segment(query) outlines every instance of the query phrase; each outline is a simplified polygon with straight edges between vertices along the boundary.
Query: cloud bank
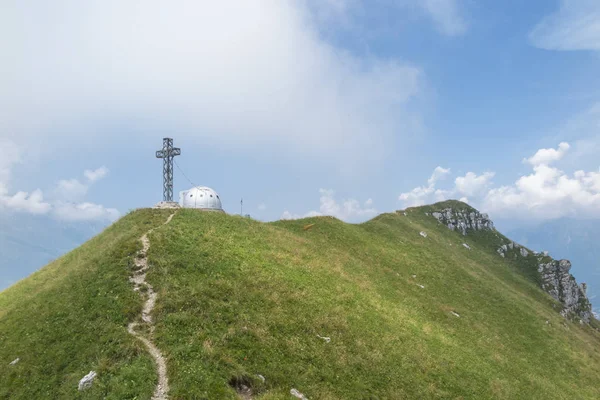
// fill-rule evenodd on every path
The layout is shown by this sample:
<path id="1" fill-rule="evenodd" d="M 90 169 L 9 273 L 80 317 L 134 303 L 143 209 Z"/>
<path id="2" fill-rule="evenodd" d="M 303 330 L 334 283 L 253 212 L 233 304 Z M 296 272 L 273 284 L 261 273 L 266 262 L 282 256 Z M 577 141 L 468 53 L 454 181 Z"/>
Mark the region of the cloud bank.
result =
<path id="1" fill-rule="evenodd" d="M 107 175 L 109 171 L 104 165 L 96 170 L 84 170 L 85 182 L 77 179 L 67 179 L 59 180 L 53 191 L 53 201 L 46 200 L 42 190 L 38 188 L 30 192 L 20 191 L 10 194 L 11 175 L 13 167 L 21 161 L 20 148 L 12 142 L 5 139 L 0 139 L 0 149 L 7 150 L 4 157 L 0 158 L 0 212 L 22 212 L 40 215 L 48 214 L 62 220 L 77 221 L 102 220 L 111 221 L 118 219 L 119 213 L 115 208 L 106 208 L 101 205 L 83 201 L 89 189 L 94 183 Z"/>
<path id="2" fill-rule="evenodd" d="M 460 12 L 458 1 L 454 0 L 422 0 L 417 3 L 427 11 L 435 23 L 440 32 L 450 36 L 455 36 L 464 34 L 467 30 L 467 24 Z"/>
<path id="3" fill-rule="evenodd" d="M 367 199 L 362 205 L 357 199 L 344 199 L 339 203 L 335 198 L 335 192 L 330 189 L 320 189 L 320 207 L 318 212 L 313 210 L 301 215 L 292 213 L 286 210 L 282 214 L 281 219 L 297 219 L 323 215 L 336 217 L 344 221 L 352 222 L 358 220 L 363 220 L 376 215 L 377 211 L 373 206 L 373 199 Z"/>
<path id="4" fill-rule="evenodd" d="M 545 17 L 534 27 L 529 36 L 530 42 L 537 47 L 549 50 L 591 50 L 596 51 L 600 50 L 600 3 L 596 0 L 561 0 L 559 11 Z"/>
<path id="5" fill-rule="evenodd" d="M 420 205 L 437 201 L 468 196 L 468 200 L 483 210 L 496 216 L 532 220 L 541 220 L 558 218 L 566 216 L 575 217 L 600 217 L 600 171 L 588 171 L 578 170 L 570 174 L 553 165 L 564 157 L 572 146 L 563 141 L 555 148 L 539 149 L 533 156 L 522 160 L 531 166 L 532 172 L 519 178 L 511 185 L 493 187 L 494 172 L 485 172 L 481 175 L 471 172 L 456 178 L 451 189 L 442 189 L 437 187 L 439 171 L 450 171 L 438 166 L 426 186 L 416 188 L 399 196 L 404 206 Z"/>
<path id="6" fill-rule="evenodd" d="M 113 0 L 37 2 L 34 8 L 28 1 L 12 0 L 0 15 L 0 44 L 7 62 L 2 65 L 0 100 L 0 132 L 10 132 L 13 138 L 45 139 L 45 147 L 67 135 L 73 141 L 96 139 L 109 141 L 115 134 L 87 130 L 53 129 L 93 121 L 126 118 L 148 124 L 175 127 L 178 136 L 218 146 L 269 151 L 277 147 L 278 153 L 311 155 L 325 161 L 348 162 L 378 160 L 385 152 L 387 145 L 416 130 L 420 116 L 408 107 L 422 94 L 423 73 L 420 68 L 405 62 L 374 57 L 359 58 L 324 41 L 306 2 L 271 0 L 252 2 L 229 0 L 206 2 L 183 0 L 167 8 L 162 1 Z"/>

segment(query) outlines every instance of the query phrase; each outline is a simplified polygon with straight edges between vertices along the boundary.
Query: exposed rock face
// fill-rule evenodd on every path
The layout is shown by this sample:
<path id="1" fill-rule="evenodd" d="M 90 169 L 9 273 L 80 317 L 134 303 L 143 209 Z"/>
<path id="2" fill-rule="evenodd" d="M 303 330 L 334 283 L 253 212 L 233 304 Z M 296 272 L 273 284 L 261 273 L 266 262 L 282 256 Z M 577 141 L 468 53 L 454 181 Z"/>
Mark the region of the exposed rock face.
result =
<path id="1" fill-rule="evenodd" d="M 534 262 L 533 266 L 537 265 L 542 288 L 563 305 L 562 315 L 569 318 L 576 318 L 588 324 L 592 316 L 591 304 L 586 296 L 586 287 L 585 283 L 578 285 L 575 279 L 569 272 L 572 264 L 567 260 L 548 260 L 548 251 L 540 253 L 532 252 L 537 259 L 530 257 L 531 251 L 512 241 L 506 242 L 505 238 L 499 240 L 497 252 L 504 259 L 510 254 L 510 259 L 520 259 L 524 262 Z M 472 209 L 459 209 L 447 208 L 430 214 L 451 230 L 456 230 L 463 235 L 480 231 L 495 231 L 494 225 L 487 215 Z"/>
<path id="2" fill-rule="evenodd" d="M 451 208 L 447 208 L 441 211 L 432 213 L 432 216 L 452 230 L 457 230 L 464 235 L 467 235 L 468 231 L 493 230 L 495 229 L 493 223 L 489 218 L 487 214 L 482 214 L 475 210 L 456 210 Z"/>
<path id="3" fill-rule="evenodd" d="M 520 250 L 520 252 L 521 256 L 526 257 L 530 254 L 529 253 L 525 248 L 521 247 Z"/>
<path id="4" fill-rule="evenodd" d="M 552 260 L 551 262 L 539 264 L 538 269 L 542 282 L 542 288 L 554 298 L 563 304 L 564 308 L 561 314 L 566 317 L 576 317 L 587 323 L 589 322 L 592 316 L 591 305 L 586 296 L 586 286 L 583 282 L 580 287 L 574 278 L 569 272 L 572 264 L 567 260 Z"/>

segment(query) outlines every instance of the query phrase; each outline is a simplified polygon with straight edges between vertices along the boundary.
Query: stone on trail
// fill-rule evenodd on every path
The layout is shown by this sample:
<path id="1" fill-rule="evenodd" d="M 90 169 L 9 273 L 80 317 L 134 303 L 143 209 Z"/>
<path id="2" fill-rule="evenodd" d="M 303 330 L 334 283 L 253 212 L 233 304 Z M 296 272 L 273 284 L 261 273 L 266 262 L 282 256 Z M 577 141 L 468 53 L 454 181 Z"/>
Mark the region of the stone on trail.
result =
<path id="1" fill-rule="evenodd" d="M 290 390 L 290 394 L 295 397 L 302 400 L 308 400 L 308 398 L 303 394 L 296 389 L 294 388 L 293 388 Z"/>
<path id="2" fill-rule="evenodd" d="M 423 231 L 422 232 L 421 230 L 420 235 L 425 238 L 427 237 L 427 233 Z"/>
<path id="3" fill-rule="evenodd" d="M 97 375 L 95 371 L 90 371 L 90 373 L 89 373 L 82 378 L 79 382 L 78 389 L 80 391 L 88 389 L 92 386 L 94 379 Z"/>
<path id="4" fill-rule="evenodd" d="M 330 343 L 331 339 L 330 337 L 325 337 L 321 336 L 318 334 L 317 333 L 317 337 L 324 340 L 326 343 Z"/>
<path id="5" fill-rule="evenodd" d="M 20 360 L 20 358 L 18 357 L 10 363 L 8 364 L 11 366 L 16 365 Z"/>

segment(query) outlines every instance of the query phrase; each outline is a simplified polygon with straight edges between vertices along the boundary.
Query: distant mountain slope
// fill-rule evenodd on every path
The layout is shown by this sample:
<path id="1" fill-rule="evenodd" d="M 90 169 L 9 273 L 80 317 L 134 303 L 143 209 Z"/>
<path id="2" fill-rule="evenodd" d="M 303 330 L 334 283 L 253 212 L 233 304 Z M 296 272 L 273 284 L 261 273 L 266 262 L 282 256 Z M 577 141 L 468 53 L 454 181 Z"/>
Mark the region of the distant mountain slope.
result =
<path id="1" fill-rule="evenodd" d="M 544 223 L 534 227 L 511 230 L 508 235 L 523 244 L 534 249 L 549 251 L 550 255 L 556 258 L 567 258 L 573 263 L 573 273 L 579 281 L 586 282 L 588 286 L 588 295 L 596 312 L 600 314 L 600 220 L 579 220 L 564 218 Z"/>
<path id="2" fill-rule="evenodd" d="M 8 214 L 3 212 L 0 216 L 0 262 L 0 290 L 25 277 L 46 264 L 80 245 L 102 230 L 106 224 L 97 222 L 77 222 L 71 223 L 59 221 L 47 216 L 38 216 L 21 213 Z"/>
<path id="3" fill-rule="evenodd" d="M 148 258 L 150 268 L 147 278 L 158 294 L 151 338 L 166 358 L 171 399 L 240 399 L 236 387 L 255 399 L 289 399 L 292 388 L 312 399 L 523 398 L 531 399 L 600 398 L 600 334 L 595 319 L 589 326 L 559 315 L 563 305 L 542 290 L 534 274 L 537 257 L 498 253 L 498 240 L 507 240 L 495 230 L 453 231 L 431 214 L 450 208 L 472 210 L 462 203 L 452 202 L 381 215 L 366 223 L 352 226 L 329 216 L 264 224 L 244 217 L 180 209 L 168 225 L 162 225 L 171 210 L 140 210 L 127 215 L 97 237 L 0 294 L 0 398 L 22 399 L 65 398 L 107 399 L 150 398 L 157 377 L 145 348 L 127 333 L 127 325 L 139 315 L 143 301 L 129 281 L 140 236 L 152 228 Z M 77 381 L 91 370 L 99 373 L 90 391 L 77 392 Z M 7 365 L 17 357 L 21 360 L 14 366 Z"/>

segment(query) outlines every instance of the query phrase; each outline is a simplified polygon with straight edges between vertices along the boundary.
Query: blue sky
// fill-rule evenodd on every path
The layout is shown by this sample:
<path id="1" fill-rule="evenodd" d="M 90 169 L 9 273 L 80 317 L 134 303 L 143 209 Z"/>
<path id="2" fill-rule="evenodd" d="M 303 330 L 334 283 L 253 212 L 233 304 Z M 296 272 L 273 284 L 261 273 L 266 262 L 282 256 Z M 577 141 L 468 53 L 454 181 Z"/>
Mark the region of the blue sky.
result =
<path id="1" fill-rule="evenodd" d="M 134 208 L 152 205 L 161 199 L 161 161 L 153 157 L 164 136 L 173 137 L 183 153 L 176 162 L 195 184 L 210 186 L 219 192 L 229 213 L 238 212 L 240 198 L 244 197 L 245 213 L 264 220 L 328 213 L 352 222 L 364 221 L 379 213 L 447 198 L 462 198 L 509 226 L 564 217 L 591 218 L 600 215 L 600 165 L 596 155 L 600 145 L 600 2 L 588 0 L 573 1 L 379 0 L 220 2 L 181 1 L 168 6 L 158 1 L 4 1 L 0 15 L 0 46 L 5 59 L 0 68 L 0 213 L 37 213 L 57 221 L 110 221 Z M 175 193 L 192 186 L 176 168 Z"/>

